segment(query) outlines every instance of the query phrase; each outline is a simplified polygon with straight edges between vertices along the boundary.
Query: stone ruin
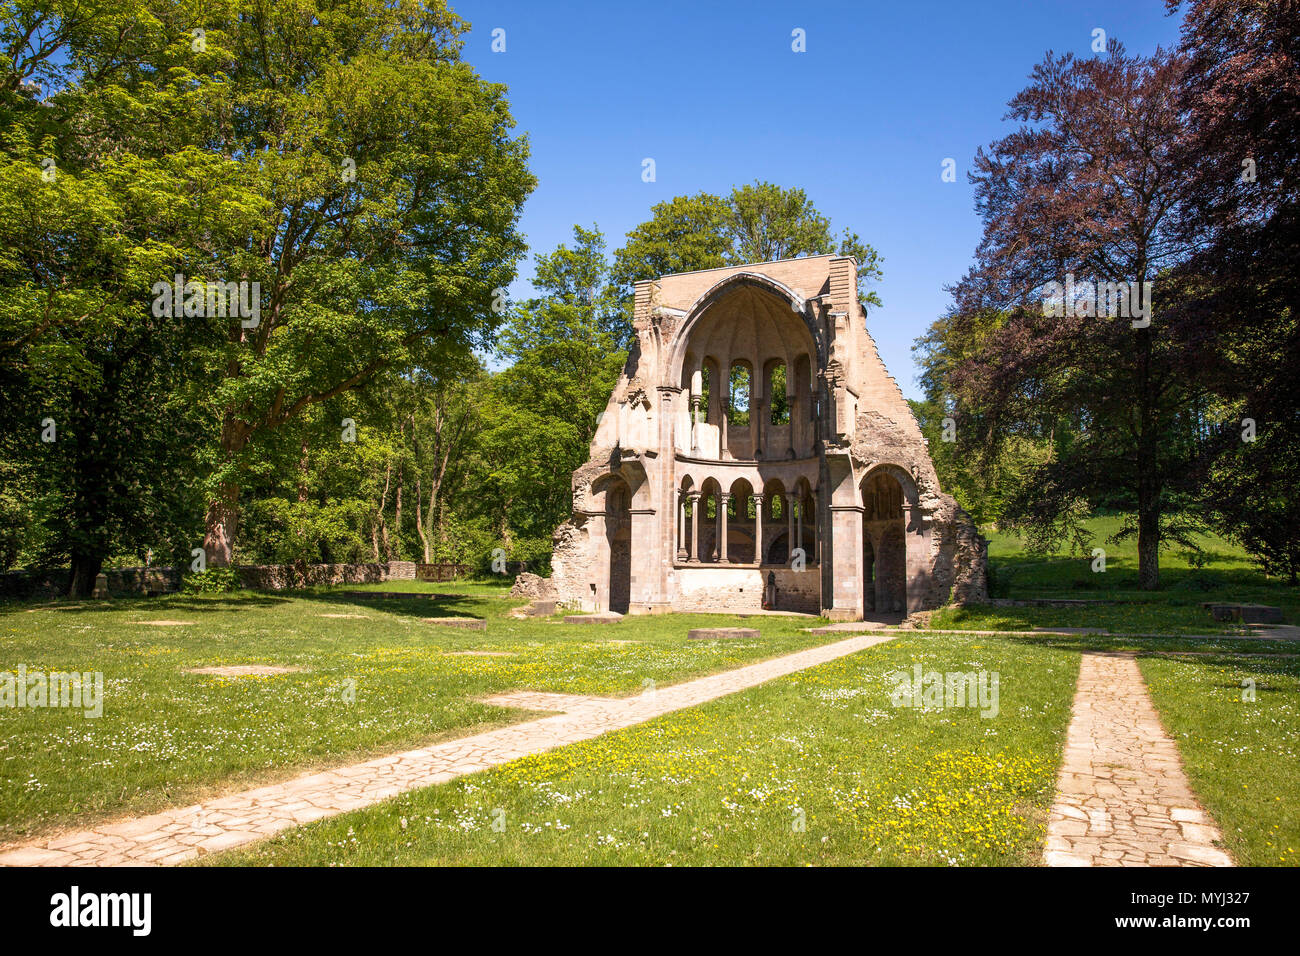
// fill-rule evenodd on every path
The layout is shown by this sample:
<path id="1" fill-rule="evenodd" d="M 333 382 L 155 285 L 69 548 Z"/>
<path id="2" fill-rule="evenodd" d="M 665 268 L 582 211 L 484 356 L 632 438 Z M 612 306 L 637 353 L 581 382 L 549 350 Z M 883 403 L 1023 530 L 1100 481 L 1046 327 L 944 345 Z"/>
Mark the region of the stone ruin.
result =
<path id="1" fill-rule="evenodd" d="M 590 446 L 590 459 L 572 474 L 573 515 L 555 531 L 551 578 L 519 581 L 519 592 L 584 610 L 626 612 L 782 610 L 820 613 L 834 620 L 856 620 L 986 600 L 986 542 L 953 498 L 941 491 L 925 441 L 905 399 L 879 357 L 857 294 L 857 263 L 853 258 L 828 255 L 670 275 L 635 285 L 635 342 Z"/>

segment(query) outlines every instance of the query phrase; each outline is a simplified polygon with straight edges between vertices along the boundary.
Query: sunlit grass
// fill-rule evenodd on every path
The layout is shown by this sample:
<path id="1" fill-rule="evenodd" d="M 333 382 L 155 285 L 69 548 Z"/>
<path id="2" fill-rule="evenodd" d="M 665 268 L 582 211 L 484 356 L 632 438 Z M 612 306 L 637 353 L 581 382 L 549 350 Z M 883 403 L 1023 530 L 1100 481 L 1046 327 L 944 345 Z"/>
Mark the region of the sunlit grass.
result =
<path id="1" fill-rule="evenodd" d="M 499 584 L 399 584 L 405 589 L 448 593 L 440 599 L 344 598 L 325 590 L 291 595 L 254 593 L 0 607 L 0 671 L 102 671 L 106 682 L 103 715 L 94 719 L 66 709 L 0 709 L 0 842 L 124 813 L 144 813 L 323 766 L 347 763 L 520 719 L 521 715 L 474 702 L 480 696 L 518 688 L 570 693 L 620 695 L 639 692 L 648 680 L 663 685 L 827 641 L 804 632 L 808 618 L 764 617 L 759 641 L 692 642 L 685 638 L 691 626 L 739 624 L 737 619 L 715 616 L 634 617 L 614 626 L 567 626 L 559 619 L 514 620 L 505 614 L 516 603 Z M 300 667 L 302 672 L 238 678 L 190 674 L 189 668 L 247 664 Z M 487 631 L 458 630 L 421 621 L 440 616 L 486 617 Z M 507 656 L 460 656 L 464 650 L 490 650 Z M 150 620 L 179 623 L 152 627 Z"/>
<path id="2" fill-rule="evenodd" d="M 1226 847 L 1240 865 L 1300 865 L 1300 661 L 1295 658 L 1157 657 L 1140 657 L 1140 667 L 1165 728 L 1177 742 L 1193 789 L 1222 828 Z"/>
<path id="3" fill-rule="evenodd" d="M 209 859 L 214 864 L 285 865 L 1010 865 L 1038 863 L 1078 666 L 1076 652 L 1001 639 L 912 635 L 705 705 L 664 716 L 646 724 L 532 757 L 292 831 L 254 847 Z M 892 705 L 893 673 L 919 664 L 932 671 L 996 671 L 1000 673 L 998 716 L 982 717 L 976 708 L 916 710 Z"/>

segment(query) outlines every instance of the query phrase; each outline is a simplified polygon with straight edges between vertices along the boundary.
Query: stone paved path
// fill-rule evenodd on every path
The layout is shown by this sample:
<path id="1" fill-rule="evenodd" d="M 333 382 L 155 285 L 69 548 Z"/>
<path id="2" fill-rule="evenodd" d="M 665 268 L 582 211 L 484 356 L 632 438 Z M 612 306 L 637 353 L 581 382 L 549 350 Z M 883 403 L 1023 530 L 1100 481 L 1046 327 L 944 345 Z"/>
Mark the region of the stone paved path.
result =
<path id="1" fill-rule="evenodd" d="M 1163 730 L 1132 652 L 1083 652 L 1056 799 L 1049 818 L 1044 862 L 1049 866 L 1233 866 L 1231 858 L 1214 844 L 1222 836 L 1192 792 L 1182 768 L 1177 746 Z"/>
<path id="2" fill-rule="evenodd" d="M 503 705 L 538 710 L 563 709 L 563 713 L 323 772 L 149 816 L 111 823 L 0 851 L 0 865 L 92 866 L 177 864 L 207 853 L 233 848 L 299 825 L 367 806 L 412 790 L 422 788 L 553 748 L 588 739 L 743 690 L 887 641 L 897 635 L 874 635 L 847 639 L 621 699 L 517 691 L 488 699 Z"/>

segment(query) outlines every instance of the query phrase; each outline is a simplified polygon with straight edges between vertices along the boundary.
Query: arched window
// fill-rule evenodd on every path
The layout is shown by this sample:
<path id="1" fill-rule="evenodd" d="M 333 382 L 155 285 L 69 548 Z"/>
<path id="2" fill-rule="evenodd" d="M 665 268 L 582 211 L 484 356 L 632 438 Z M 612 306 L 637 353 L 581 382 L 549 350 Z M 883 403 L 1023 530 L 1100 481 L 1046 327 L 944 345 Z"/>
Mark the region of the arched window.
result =
<path id="1" fill-rule="evenodd" d="M 778 363 L 771 368 L 768 380 L 766 393 L 769 397 L 770 407 L 770 424 L 776 426 L 790 424 L 790 407 L 787 394 L 786 373 L 786 367 L 784 363 Z"/>
<path id="2" fill-rule="evenodd" d="M 728 419 L 729 425 L 745 427 L 749 425 L 751 380 L 751 371 L 747 364 L 741 363 L 734 363 L 730 370 L 730 395 Z"/>

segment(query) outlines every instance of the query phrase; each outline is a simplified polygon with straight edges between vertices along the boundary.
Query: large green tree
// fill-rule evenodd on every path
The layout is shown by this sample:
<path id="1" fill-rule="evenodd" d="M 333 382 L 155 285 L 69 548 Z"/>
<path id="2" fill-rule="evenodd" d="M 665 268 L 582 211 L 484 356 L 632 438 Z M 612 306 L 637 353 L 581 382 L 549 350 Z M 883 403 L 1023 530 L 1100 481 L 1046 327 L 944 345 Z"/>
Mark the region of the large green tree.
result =
<path id="1" fill-rule="evenodd" d="M 492 306 L 526 248 L 516 228 L 520 208 L 535 181 L 526 169 L 527 142 L 509 135 L 513 125 L 502 86 L 484 82 L 458 58 L 464 24 L 440 4 L 414 0 L 311 3 L 249 3 L 210 25 L 204 71 L 197 75 L 197 109 L 217 139 L 212 148 L 237 157 L 251 187 L 270 210 L 264 227 L 237 253 L 237 272 L 262 283 L 261 323 L 252 330 L 233 322 L 226 346 L 211 357 L 221 379 L 211 402 L 223 425 L 204 545 L 213 563 L 228 562 L 237 525 L 240 476 L 261 435 L 282 426 L 313 405 L 355 388 L 386 368 L 434 368 L 486 344 L 499 319 Z"/>
<path id="2" fill-rule="evenodd" d="M 829 254 L 852 255 L 858 259 L 859 291 L 865 306 L 880 305 L 877 294 L 868 287 L 881 276 L 879 253 L 846 228 L 836 241 L 829 219 L 818 210 L 802 189 L 781 187 L 765 181 L 734 188 L 726 198 L 706 193 L 678 197 L 651 207 L 651 218 L 628 233 L 625 243 L 616 253 L 610 279 L 627 300 L 634 282 L 667 274 L 805 256 Z"/>

